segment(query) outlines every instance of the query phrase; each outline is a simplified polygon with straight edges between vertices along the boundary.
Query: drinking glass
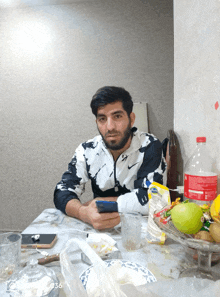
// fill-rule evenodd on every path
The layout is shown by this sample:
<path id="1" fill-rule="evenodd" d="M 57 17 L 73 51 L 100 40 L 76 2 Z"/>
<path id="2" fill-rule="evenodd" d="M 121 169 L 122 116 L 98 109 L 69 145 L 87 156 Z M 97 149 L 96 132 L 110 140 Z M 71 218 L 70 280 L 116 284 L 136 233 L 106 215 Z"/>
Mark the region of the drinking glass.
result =
<path id="1" fill-rule="evenodd" d="M 123 213 L 120 215 L 121 221 L 122 245 L 128 250 L 135 250 L 140 248 L 141 242 L 141 214 L 137 213 L 133 212 L 135 213 Z"/>
<path id="2" fill-rule="evenodd" d="M 16 269 L 18 269 L 20 264 L 21 248 L 21 234 L 17 233 L 9 232 L 8 233 L 4 233 L 0 234 L 0 282 L 6 281 Z"/>

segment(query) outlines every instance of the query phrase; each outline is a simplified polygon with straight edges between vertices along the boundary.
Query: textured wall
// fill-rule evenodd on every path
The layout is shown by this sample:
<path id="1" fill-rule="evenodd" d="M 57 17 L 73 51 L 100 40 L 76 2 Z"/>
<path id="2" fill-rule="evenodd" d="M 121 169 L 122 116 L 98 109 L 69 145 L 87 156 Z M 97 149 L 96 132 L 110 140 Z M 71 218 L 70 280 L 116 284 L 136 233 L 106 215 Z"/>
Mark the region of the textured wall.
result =
<path id="1" fill-rule="evenodd" d="M 173 32 L 172 1 L 117 0 L 107 1 L 102 0 L 78 1 L 51 0 L 45 1 L 14 1 L 14 8 L 3 6 L 6 1 L 0 1 L 1 10 L 0 15 L 0 71 L 1 81 L 0 90 L 1 94 L 0 103 L 0 203 L 0 230 L 23 230 L 44 208 L 53 207 L 53 191 L 79 143 L 88 139 L 97 134 L 94 117 L 90 110 L 89 104 L 92 96 L 98 88 L 107 85 L 124 86 L 131 94 L 135 102 L 148 102 L 150 131 L 163 140 L 166 136 L 167 130 L 173 127 Z M 85 199 L 89 199 L 91 195 L 88 190 Z M 41 5 L 26 5 L 32 3 Z"/>
<path id="2" fill-rule="evenodd" d="M 183 165 L 192 153 L 196 145 L 196 136 L 207 136 L 207 144 L 210 154 L 214 160 L 213 170 L 218 174 L 218 193 L 220 193 L 220 109 L 218 106 L 220 105 L 220 58 L 219 54 L 220 44 L 220 33 L 219 29 L 220 23 L 220 2 L 216 0 L 209 1 L 203 0 L 198 1 L 194 0 L 190 0 L 182 1 L 174 0 L 174 103 L 174 128 L 178 136 L 181 148 Z"/>

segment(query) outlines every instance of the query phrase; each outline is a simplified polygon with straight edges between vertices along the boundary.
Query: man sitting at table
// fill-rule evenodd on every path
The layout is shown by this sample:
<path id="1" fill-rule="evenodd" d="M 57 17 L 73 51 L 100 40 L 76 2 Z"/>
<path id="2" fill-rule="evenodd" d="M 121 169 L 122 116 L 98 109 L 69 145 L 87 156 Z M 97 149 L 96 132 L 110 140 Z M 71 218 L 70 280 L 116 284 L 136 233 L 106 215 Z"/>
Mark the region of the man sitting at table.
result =
<path id="1" fill-rule="evenodd" d="M 117 201 L 119 212 L 128 211 L 137 211 L 143 214 L 148 214 L 148 188 L 145 181 L 156 182 L 163 184 L 163 176 L 166 168 L 166 164 L 163 156 L 161 143 L 154 135 L 147 133 L 138 131 L 133 125 L 135 120 L 135 115 L 132 111 L 133 107 L 132 99 L 129 93 L 125 89 L 118 87 L 107 87 L 100 88 L 93 97 L 90 105 L 93 113 L 95 115 L 97 127 L 100 135 L 79 145 L 69 165 L 68 170 L 63 174 L 62 179 L 57 185 L 54 194 L 54 202 L 56 207 L 64 213 L 68 215 L 79 219 L 90 224 L 96 229 L 100 229 L 111 228 L 120 223 L 120 217 L 118 212 L 104 213 L 99 213 L 96 207 L 95 200 L 100 200 Z M 80 197 L 85 189 L 85 184 L 90 178 L 94 199 L 83 204 L 80 201 Z"/>

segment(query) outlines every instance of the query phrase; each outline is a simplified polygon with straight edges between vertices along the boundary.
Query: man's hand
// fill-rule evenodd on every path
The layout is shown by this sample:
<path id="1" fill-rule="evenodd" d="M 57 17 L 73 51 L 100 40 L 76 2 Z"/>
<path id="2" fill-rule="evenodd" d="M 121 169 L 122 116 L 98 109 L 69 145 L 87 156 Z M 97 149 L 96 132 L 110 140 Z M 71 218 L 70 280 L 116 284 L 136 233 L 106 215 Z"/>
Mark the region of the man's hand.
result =
<path id="1" fill-rule="evenodd" d="M 84 206 L 80 207 L 79 212 L 79 217 L 80 217 L 86 222 L 91 224 L 95 229 L 99 229 L 99 230 L 103 229 L 112 228 L 120 223 L 120 217 L 118 213 L 119 212 L 105 213 L 99 213 L 96 206 L 95 200 L 104 200 L 99 198 L 98 199 L 92 200 L 89 204 L 88 206 Z M 111 201 L 113 200 L 109 200 L 107 201 Z"/>
<path id="2" fill-rule="evenodd" d="M 105 213 L 99 213 L 97 209 L 95 201 L 97 200 L 116 201 L 117 201 L 117 197 L 105 197 L 101 198 L 97 198 L 87 202 L 83 204 L 81 204 L 79 200 L 73 199 L 68 202 L 66 208 L 66 213 L 67 215 L 75 217 L 85 222 L 90 224 L 96 229 L 102 230 L 103 229 L 112 228 L 120 223 L 120 217 L 118 213 L 119 212 Z"/>

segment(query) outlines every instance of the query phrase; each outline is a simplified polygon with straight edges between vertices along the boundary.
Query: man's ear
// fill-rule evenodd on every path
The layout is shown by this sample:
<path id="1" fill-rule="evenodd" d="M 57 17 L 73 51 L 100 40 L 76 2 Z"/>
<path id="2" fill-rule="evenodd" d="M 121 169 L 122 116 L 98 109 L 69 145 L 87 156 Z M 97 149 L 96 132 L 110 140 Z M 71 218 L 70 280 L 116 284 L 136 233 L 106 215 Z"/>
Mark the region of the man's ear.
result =
<path id="1" fill-rule="evenodd" d="M 135 117 L 136 117 L 134 112 L 131 112 L 130 116 L 131 122 L 131 127 L 133 127 L 135 121 Z"/>

